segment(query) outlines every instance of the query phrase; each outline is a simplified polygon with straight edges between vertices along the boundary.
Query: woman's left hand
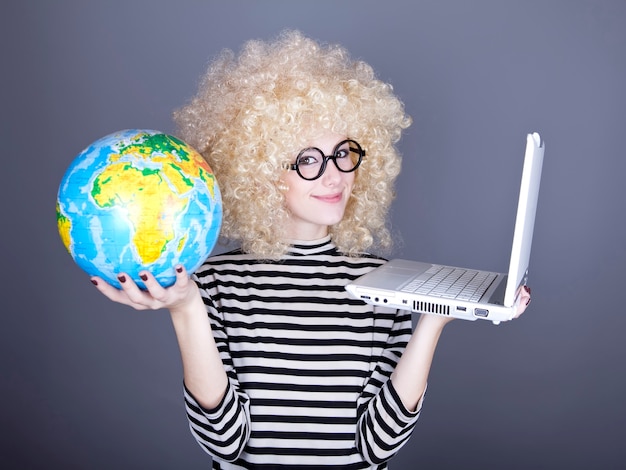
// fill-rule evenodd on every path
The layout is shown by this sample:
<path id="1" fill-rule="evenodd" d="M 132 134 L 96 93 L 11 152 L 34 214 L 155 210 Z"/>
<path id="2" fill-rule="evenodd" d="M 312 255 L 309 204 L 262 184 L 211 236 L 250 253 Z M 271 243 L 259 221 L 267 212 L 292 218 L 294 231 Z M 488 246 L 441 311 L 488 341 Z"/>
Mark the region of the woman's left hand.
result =
<path id="1" fill-rule="evenodd" d="M 520 291 L 517 304 L 517 310 L 515 314 L 514 318 L 518 318 L 526 309 L 530 303 L 531 299 L 531 288 L 525 285 L 520 287 Z"/>

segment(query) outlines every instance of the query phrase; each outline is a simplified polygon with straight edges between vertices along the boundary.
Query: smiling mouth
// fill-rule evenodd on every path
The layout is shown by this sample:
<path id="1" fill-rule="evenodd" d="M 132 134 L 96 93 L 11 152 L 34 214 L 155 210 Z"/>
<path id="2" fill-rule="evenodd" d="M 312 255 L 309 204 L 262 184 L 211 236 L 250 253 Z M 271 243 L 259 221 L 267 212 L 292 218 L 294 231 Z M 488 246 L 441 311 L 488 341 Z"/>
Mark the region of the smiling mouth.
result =
<path id="1" fill-rule="evenodd" d="M 318 200 L 319 200 L 323 202 L 332 203 L 336 203 L 342 200 L 342 193 L 337 193 L 337 194 L 321 196 L 313 196 Z"/>

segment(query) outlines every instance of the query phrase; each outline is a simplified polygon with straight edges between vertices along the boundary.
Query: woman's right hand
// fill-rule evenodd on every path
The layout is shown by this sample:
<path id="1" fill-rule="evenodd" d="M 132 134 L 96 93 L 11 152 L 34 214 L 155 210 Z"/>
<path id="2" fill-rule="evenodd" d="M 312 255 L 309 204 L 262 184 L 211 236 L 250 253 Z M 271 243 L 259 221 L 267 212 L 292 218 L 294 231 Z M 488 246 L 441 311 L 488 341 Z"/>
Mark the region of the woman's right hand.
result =
<path id="1" fill-rule="evenodd" d="M 180 310 L 185 310 L 196 302 L 199 296 L 199 292 L 196 283 L 192 281 L 183 266 L 177 265 L 176 270 L 176 282 L 166 289 L 161 286 L 151 273 L 144 271 L 139 274 L 148 290 L 141 290 L 134 281 L 125 273 L 119 273 L 118 278 L 123 289 L 118 289 L 97 276 L 92 277 L 91 281 L 101 293 L 111 300 L 131 307 L 137 310 L 157 310 L 162 308 L 169 309 L 171 313 Z"/>

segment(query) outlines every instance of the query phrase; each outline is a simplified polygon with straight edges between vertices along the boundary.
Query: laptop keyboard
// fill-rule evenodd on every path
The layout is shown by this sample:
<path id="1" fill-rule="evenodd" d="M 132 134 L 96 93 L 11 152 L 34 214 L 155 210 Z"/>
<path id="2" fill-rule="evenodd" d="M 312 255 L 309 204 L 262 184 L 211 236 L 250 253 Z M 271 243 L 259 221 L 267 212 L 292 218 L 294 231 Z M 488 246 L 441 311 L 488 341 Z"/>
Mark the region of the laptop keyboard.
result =
<path id="1" fill-rule="evenodd" d="M 496 273 L 435 265 L 412 281 L 400 290 L 420 294 L 425 294 L 437 297 L 469 301 L 478 301 L 494 280 L 497 275 Z"/>

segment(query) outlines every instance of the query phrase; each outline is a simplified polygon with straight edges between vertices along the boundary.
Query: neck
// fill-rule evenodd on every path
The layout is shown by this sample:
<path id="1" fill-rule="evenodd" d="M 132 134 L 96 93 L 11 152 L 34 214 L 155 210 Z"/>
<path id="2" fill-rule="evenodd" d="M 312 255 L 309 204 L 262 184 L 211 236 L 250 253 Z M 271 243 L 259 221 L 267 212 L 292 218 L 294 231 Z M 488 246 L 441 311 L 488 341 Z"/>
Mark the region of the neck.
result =
<path id="1" fill-rule="evenodd" d="M 314 224 L 305 226 L 299 225 L 297 229 L 291 228 L 286 231 L 286 238 L 290 240 L 300 240 L 304 241 L 311 240 L 318 240 L 325 237 L 329 234 L 328 226 L 322 226 Z"/>

